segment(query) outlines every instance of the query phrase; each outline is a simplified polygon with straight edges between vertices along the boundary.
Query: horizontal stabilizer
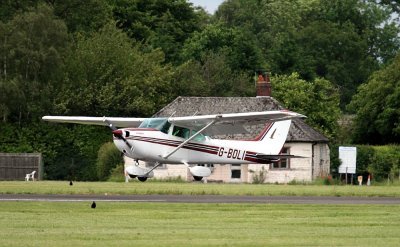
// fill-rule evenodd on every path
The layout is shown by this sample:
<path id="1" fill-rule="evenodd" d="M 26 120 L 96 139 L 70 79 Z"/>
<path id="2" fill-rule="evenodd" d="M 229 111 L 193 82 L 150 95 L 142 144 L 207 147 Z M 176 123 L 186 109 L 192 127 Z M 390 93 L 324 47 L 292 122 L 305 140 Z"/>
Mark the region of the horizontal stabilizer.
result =
<path id="1" fill-rule="evenodd" d="M 303 156 L 289 155 L 273 155 L 261 154 L 257 154 L 256 157 L 260 159 L 265 160 L 267 162 L 272 162 L 279 161 L 281 159 L 301 158 L 308 158 Z"/>

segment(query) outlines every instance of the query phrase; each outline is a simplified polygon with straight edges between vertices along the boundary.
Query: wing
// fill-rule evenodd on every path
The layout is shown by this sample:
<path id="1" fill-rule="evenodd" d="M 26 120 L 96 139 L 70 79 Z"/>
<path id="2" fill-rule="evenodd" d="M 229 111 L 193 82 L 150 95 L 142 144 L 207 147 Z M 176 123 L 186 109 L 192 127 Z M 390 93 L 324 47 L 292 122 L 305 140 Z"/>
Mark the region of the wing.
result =
<path id="1" fill-rule="evenodd" d="M 243 126 L 250 125 L 263 124 L 267 121 L 280 121 L 295 118 L 304 118 L 305 116 L 301 114 L 285 110 L 279 111 L 250 112 L 246 113 L 234 113 L 224 114 L 208 115 L 185 117 L 172 117 L 167 120 L 177 126 L 195 129 L 199 130 L 213 121 L 215 122 L 206 129 L 203 133 L 207 135 L 217 135 L 234 134 L 245 133 L 249 132 Z"/>
<path id="2" fill-rule="evenodd" d="M 112 117 L 94 117 L 74 116 L 45 116 L 41 118 L 45 121 L 63 123 L 72 123 L 92 125 L 97 125 L 108 126 L 110 122 L 113 126 L 120 127 L 136 127 L 140 125 L 146 118 L 134 118 Z"/>

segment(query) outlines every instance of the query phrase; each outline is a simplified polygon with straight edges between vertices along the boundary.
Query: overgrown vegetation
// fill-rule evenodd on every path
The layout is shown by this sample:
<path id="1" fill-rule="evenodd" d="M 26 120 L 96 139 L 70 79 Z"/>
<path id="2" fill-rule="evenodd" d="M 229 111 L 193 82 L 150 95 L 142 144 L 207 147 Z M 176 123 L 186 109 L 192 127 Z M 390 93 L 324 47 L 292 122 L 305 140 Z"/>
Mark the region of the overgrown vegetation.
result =
<path id="1" fill-rule="evenodd" d="M 267 174 L 267 171 L 263 165 L 260 170 L 257 171 L 249 170 L 252 175 L 252 183 L 255 184 L 263 184 L 265 182 Z"/>

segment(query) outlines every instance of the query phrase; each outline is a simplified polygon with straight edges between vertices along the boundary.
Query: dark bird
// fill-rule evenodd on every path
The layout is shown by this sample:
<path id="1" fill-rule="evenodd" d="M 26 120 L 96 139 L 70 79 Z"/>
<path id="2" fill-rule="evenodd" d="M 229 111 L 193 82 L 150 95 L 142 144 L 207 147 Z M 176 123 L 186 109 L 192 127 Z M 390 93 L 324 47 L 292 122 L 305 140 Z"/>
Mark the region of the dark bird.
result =
<path id="1" fill-rule="evenodd" d="M 69 183 L 70 186 L 74 185 L 73 184 L 72 179 Z"/>
<path id="2" fill-rule="evenodd" d="M 96 204 L 94 200 L 92 204 L 91 203 L 91 208 L 94 208 L 92 209 L 96 208 Z"/>

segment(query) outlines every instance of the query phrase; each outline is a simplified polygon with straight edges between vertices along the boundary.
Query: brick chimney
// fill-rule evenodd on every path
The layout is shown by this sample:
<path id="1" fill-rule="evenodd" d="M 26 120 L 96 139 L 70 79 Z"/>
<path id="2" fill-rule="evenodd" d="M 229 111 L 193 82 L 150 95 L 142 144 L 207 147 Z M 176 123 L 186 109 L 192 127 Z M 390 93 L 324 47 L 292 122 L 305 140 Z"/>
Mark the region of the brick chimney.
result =
<path id="1" fill-rule="evenodd" d="M 258 76 L 256 86 L 257 95 L 255 96 L 260 97 L 271 96 L 271 85 L 269 75 L 269 73 L 259 73 Z"/>

